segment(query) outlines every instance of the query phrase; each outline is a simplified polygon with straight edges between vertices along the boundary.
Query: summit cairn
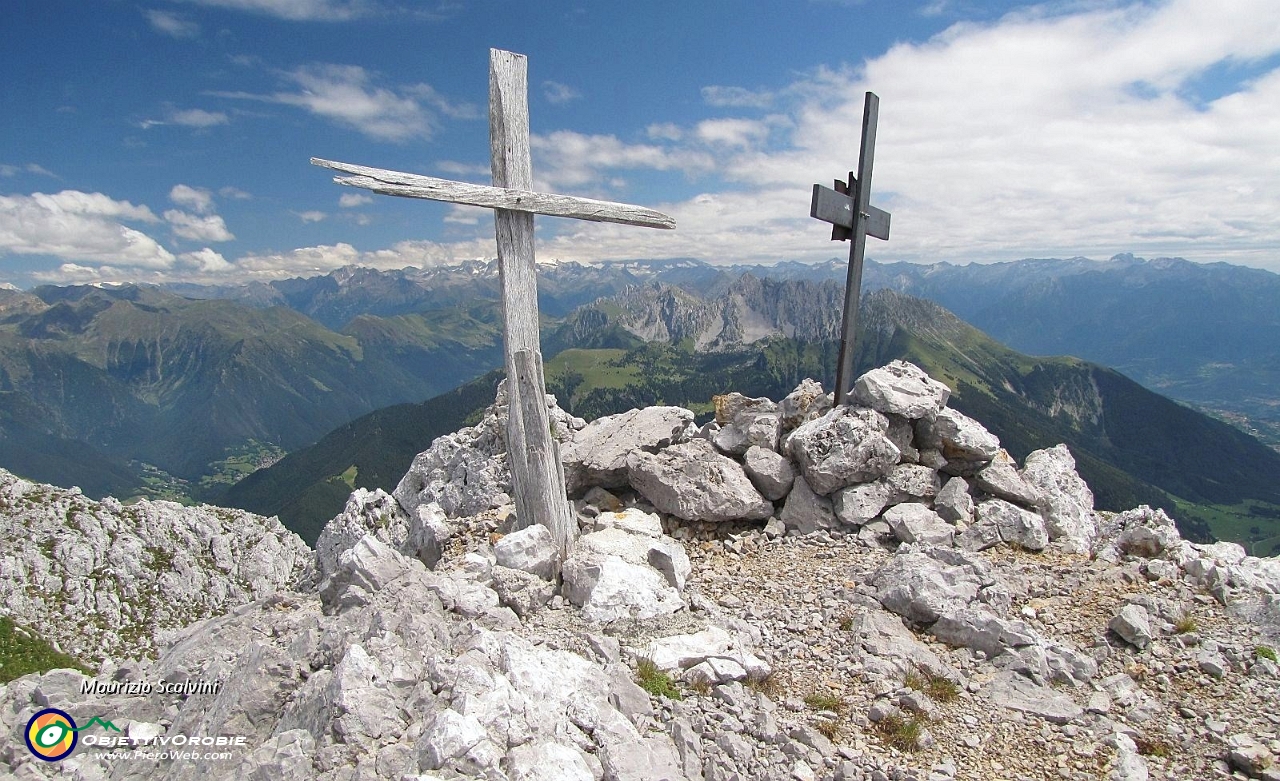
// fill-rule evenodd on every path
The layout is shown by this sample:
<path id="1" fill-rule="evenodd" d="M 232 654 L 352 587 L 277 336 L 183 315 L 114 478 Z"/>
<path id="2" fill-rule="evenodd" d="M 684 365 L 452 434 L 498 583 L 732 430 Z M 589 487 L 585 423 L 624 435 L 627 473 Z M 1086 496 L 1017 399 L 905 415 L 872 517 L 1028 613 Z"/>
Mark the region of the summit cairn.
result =
<path id="1" fill-rule="evenodd" d="M 436 439 L 392 493 L 357 491 L 321 535 L 313 578 L 250 597 L 223 616 L 169 631 L 154 658 L 102 661 L 96 681 L 223 681 L 221 688 L 187 695 L 116 693 L 72 669 L 22 676 L 0 688 L 0 726 L 16 734 L 44 707 L 113 714 L 128 735 L 244 735 L 245 750 L 178 763 L 143 756 L 124 767 L 85 747 L 56 767 L 11 744 L 0 753 L 0 774 L 49 779 L 70 769 L 83 778 L 449 779 L 621 781 L 984 779 L 1274 778 L 1280 759 L 1272 710 L 1280 687 L 1280 560 L 1250 557 L 1235 543 L 1190 544 L 1161 510 L 1097 511 L 1065 445 L 1036 451 L 1019 464 L 982 425 L 947 408 L 950 393 L 911 364 L 897 362 L 859 377 L 850 404 L 839 406 L 810 379 L 780 402 L 729 393 L 715 401 L 719 420 L 696 428 L 692 411 L 658 406 L 585 422 L 542 400 L 562 452 L 579 539 L 555 576 L 558 550 L 547 528 L 516 525 L 503 431 L 509 402 L 503 390 L 475 426 Z M 51 584 L 72 566 L 76 529 L 62 528 L 40 583 Z M 176 536 L 172 555 L 198 568 L 207 538 Z M 124 544 L 106 563 L 123 572 L 140 552 Z M 47 548 L 42 530 L 15 567 Z M 33 491 L 0 490 L 11 510 Z M 89 594 L 100 576 L 84 571 L 75 588 Z"/>

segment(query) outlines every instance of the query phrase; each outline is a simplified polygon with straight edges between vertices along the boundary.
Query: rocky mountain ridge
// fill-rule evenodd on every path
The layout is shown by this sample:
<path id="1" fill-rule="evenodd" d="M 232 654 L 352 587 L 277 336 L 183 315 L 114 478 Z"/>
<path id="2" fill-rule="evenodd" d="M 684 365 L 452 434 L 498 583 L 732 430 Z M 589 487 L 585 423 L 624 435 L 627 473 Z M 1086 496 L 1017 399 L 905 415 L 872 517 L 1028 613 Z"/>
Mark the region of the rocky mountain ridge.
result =
<path id="1" fill-rule="evenodd" d="M 317 587 L 278 593 L 190 627 L 153 660 L 108 662 L 99 680 L 220 680 L 218 692 L 124 696 L 80 693 L 84 675 L 62 670 L 23 677 L 0 688 L 0 721 L 16 732 L 41 706 L 63 707 L 78 718 L 109 711 L 129 736 L 245 734 L 249 748 L 224 758 L 116 762 L 82 749 L 58 765 L 36 761 L 17 744 L 0 747 L 0 769 L 21 778 L 73 772 L 83 778 L 561 779 L 612 781 L 651 779 L 1094 779 L 1274 777 L 1277 721 L 1268 715 L 1280 675 L 1274 660 L 1280 561 L 1249 557 L 1235 544 L 1195 545 L 1182 540 L 1169 517 L 1146 508 L 1099 515 L 1066 447 L 1042 449 L 1017 465 L 982 425 L 946 406 L 950 390 L 908 363 L 894 363 L 859 378 L 852 406 L 838 407 L 810 380 L 779 402 L 730 394 L 716 398 L 716 421 L 698 428 L 685 408 L 652 406 L 586 423 L 548 402 L 582 532 L 567 560 L 559 561 L 544 527 L 520 523 L 510 510 L 501 395 L 476 426 L 436 439 L 392 493 L 357 491 L 323 532 L 316 556 Z"/>
<path id="2" fill-rule="evenodd" d="M 1276 412 L 1276 312 L 1280 310 L 1280 276 L 1268 271 L 1219 263 L 1194 263 L 1178 258 L 1144 259 L 1122 253 L 1102 262 L 1081 257 L 964 265 L 866 262 L 864 291 L 888 289 L 935 301 L 1016 350 L 1035 355 L 1071 355 L 1113 367 L 1158 392 L 1208 408 L 1274 445 L 1280 442 L 1280 419 Z M 715 298 L 745 274 L 779 281 L 844 282 L 848 266 L 842 258 L 814 264 L 786 261 L 771 265 L 716 264 L 686 259 L 589 264 L 564 263 L 539 267 L 540 307 L 557 317 L 598 297 L 616 295 L 629 285 L 657 283 L 674 286 L 701 298 Z M 408 287 L 418 290 L 399 306 L 449 306 L 473 296 L 496 298 L 496 263 L 471 261 L 461 265 L 382 272 L 341 268 L 325 277 L 270 283 L 271 296 L 263 299 L 258 285 L 227 289 L 183 288 L 184 294 L 235 298 L 248 302 L 285 303 L 308 313 L 324 308 L 344 313 L 331 321 L 341 325 L 366 297 L 361 285 L 382 291 L 388 301 L 401 301 L 391 291 Z M 281 295 L 286 287 L 309 291 L 303 298 Z"/>
<path id="3" fill-rule="evenodd" d="M 3 613 L 20 625 L 34 629 L 57 648 L 95 666 L 106 660 L 154 655 L 168 637 L 192 623 L 289 588 L 303 588 L 314 577 L 314 558 L 305 544 L 277 521 L 237 510 L 210 506 L 186 507 L 170 502 L 144 500 L 127 507 L 111 497 L 99 502 L 85 497 L 80 491 L 33 483 L 0 469 L 0 598 Z"/>

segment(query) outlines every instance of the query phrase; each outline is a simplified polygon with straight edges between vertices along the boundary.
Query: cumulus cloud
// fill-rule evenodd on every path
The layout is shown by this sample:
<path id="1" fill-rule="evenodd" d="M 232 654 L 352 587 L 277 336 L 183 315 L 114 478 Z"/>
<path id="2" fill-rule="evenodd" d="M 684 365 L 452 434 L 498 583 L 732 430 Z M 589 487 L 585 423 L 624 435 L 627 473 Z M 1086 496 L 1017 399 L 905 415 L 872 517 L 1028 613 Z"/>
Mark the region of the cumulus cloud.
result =
<path id="1" fill-rule="evenodd" d="M 359 193 L 343 193 L 339 199 L 339 206 L 343 208 L 353 208 L 373 203 L 373 197 Z"/>
<path id="2" fill-rule="evenodd" d="M 351 264 L 381 269 L 396 269 L 408 266 L 425 267 L 459 262 L 463 260 L 493 257 L 495 250 L 491 236 L 463 242 L 443 243 L 428 241 L 403 241 L 381 250 L 361 251 L 346 243 L 299 248 L 285 252 L 249 254 L 234 262 L 238 272 L 242 277 L 258 279 L 274 279 L 300 275 L 322 274 Z"/>
<path id="3" fill-rule="evenodd" d="M 164 211 L 163 216 L 175 235 L 181 238 L 194 241 L 223 242 L 234 240 L 234 236 L 228 229 L 223 218 L 215 213 L 212 191 L 183 184 L 177 184 L 171 190 L 169 196 L 172 202 L 191 211 L 171 210 Z"/>
<path id="4" fill-rule="evenodd" d="M 183 184 L 177 184 L 171 190 L 169 196 L 171 201 L 178 205 L 188 208 L 198 214 L 205 214 L 213 211 L 213 202 L 212 193 L 206 189 L 193 187 Z"/>
<path id="5" fill-rule="evenodd" d="M 676 170 L 692 175 L 712 171 L 715 167 L 715 160 L 709 153 L 694 149 L 673 149 L 658 145 L 626 143 L 611 135 L 587 135 L 569 131 L 557 131 L 550 134 L 531 136 L 531 147 L 536 156 L 535 175 L 545 187 L 558 188 L 565 187 L 598 186 L 602 180 L 602 172 L 627 169 Z"/>
<path id="6" fill-rule="evenodd" d="M 544 97 L 550 102 L 558 105 L 567 103 L 582 97 L 581 92 L 576 89 L 565 84 L 554 81 L 547 80 L 542 83 Z"/>
<path id="7" fill-rule="evenodd" d="M 769 123 L 754 120 L 729 118 L 708 120 L 698 123 L 693 132 L 698 140 L 708 144 L 745 148 L 754 146 L 766 139 L 770 133 Z"/>
<path id="8" fill-rule="evenodd" d="M 295 215 L 305 224 L 317 223 L 327 219 L 328 215 L 324 212 L 316 210 L 310 210 L 302 212 L 295 212 Z"/>
<path id="9" fill-rule="evenodd" d="M 329 64 L 312 64 L 284 73 L 283 78 L 296 87 L 296 91 L 281 91 L 268 95 L 239 92 L 219 92 L 211 94 L 228 98 L 259 101 L 297 107 L 340 125 L 352 128 L 375 140 L 401 142 L 416 138 L 429 138 L 434 130 L 435 118 L 431 110 L 454 119 L 474 119 L 481 115 L 472 104 L 450 102 L 427 84 L 416 84 L 394 89 L 375 84 L 375 76 L 360 66 Z"/>
<path id="10" fill-rule="evenodd" d="M 110 263 L 147 269 L 163 269 L 172 265 L 174 256 L 151 237 L 126 223 L 156 224 L 160 221 L 149 208 L 113 199 L 103 194 L 65 190 L 55 194 L 36 193 L 32 195 L 0 196 L 0 252 L 27 255 L 46 255 L 66 260 L 103 264 Z"/>
<path id="11" fill-rule="evenodd" d="M 645 129 L 653 145 L 627 145 L 612 137 L 553 134 L 540 139 L 535 170 L 567 184 L 584 185 L 615 169 L 675 167 L 719 176 L 735 188 L 664 207 L 680 224 L 676 233 L 660 235 L 608 226 L 556 224 L 560 234 L 546 239 L 546 246 L 568 258 L 644 256 L 662 252 L 719 260 L 823 259 L 846 250 L 825 240 L 830 228 L 808 218 L 808 186 L 842 176 L 856 165 L 865 90 L 881 95 L 872 202 L 894 213 L 892 241 L 870 243 L 868 254 L 885 260 L 987 261 L 1046 255 L 1106 257 L 1120 250 L 1280 267 L 1274 215 L 1280 212 L 1280 72 L 1270 59 L 1280 52 L 1280 25 L 1264 0 L 1218 6 L 1190 0 L 1161 3 L 1073 4 L 1020 10 L 990 23 L 958 23 L 926 42 L 899 44 L 859 65 L 818 68 L 772 96 L 783 117 L 710 119 L 684 129 L 661 123 Z M 704 91 L 707 103 L 755 109 L 766 105 L 762 95 L 724 88 Z M 731 219 L 736 213 L 753 215 L 745 226 Z M 760 220 L 772 227 L 765 233 L 752 229 Z"/>
<path id="12" fill-rule="evenodd" d="M 199 274 L 223 275 L 234 267 L 219 253 L 209 248 L 204 248 L 195 252 L 183 253 L 177 257 L 178 266 L 191 270 Z"/>
<path id="13" fill-rule="evenodd" d="M 202 215 L 192 214 L 178 210 L 166 210 L 163 215 L 176 236 L 193 241 L 223 242 L 233 240 L 235 236 L 228 230 L 223 217 L 216 215 Z"/>
<path id="14" fill-rule="evenodd" d="M 158 32 L 179 39 L 187 39 L 197 37 L 200 31 L 199 25 L 187 19 L 179 14 L 163 10 L 151 9 L 143 12 L 152 28 Z"/>

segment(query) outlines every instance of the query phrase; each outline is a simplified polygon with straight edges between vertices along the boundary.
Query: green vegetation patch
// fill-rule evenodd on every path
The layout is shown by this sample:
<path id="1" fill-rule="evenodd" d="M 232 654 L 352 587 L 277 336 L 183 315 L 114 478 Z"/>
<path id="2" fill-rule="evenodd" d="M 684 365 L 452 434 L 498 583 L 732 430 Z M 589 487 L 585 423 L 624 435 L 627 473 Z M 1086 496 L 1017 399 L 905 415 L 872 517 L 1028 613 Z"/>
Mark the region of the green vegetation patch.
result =
<path id="1" fill-rule="evenodd" d="M 0 617 L 0 684 L 5 684 L 24 675 L 62 668 L 76 669 L 88 675 L 93 672 L 74 657 L 57 651 L 46 641 L 33 632 L 18 626 L 9 617 Z"/>
<path id="2" fill-rule="evenodd" d="M 878 735 L 888 745 L 903 752 L 911 752 L 919 749 L 919 741 L 924 728 L 924 719 L 918 716 L 905 717 L 898 714 L 889 714 L 875 724 L 875 728 Z"/>
<path id="3" fill-rule="evenodd" d="M 1184 516 L 1198 518 L 1205 522 L 1216 539 L 1234 541 L 1243 545 L 1249 554 L 1260 557 L 1280 555 L 1280 505 L 1255 499 L 1249 499 L 1234 505 L 1212 504 L 1197 504 L 1175 497 L 1179 522 Z"/>
<path id="4" fill-rule="evenodd" d="M 638 685 L 651 695 L 664 697 L 674 700 L 683 700 L 682 694 L 668 675 L 657 667 L 651 659 L 643 658 L 638 661 L 636 676 Z"/>
<path id="5" fill-rule="evenodd" d="M 808 694 L 804 697 L 804 702 L 810 707 L 816 710 L 838 712 L 843 711 L 844 704 L 841 698 L 830 692 L 821 692 L 815 691 Z"/>

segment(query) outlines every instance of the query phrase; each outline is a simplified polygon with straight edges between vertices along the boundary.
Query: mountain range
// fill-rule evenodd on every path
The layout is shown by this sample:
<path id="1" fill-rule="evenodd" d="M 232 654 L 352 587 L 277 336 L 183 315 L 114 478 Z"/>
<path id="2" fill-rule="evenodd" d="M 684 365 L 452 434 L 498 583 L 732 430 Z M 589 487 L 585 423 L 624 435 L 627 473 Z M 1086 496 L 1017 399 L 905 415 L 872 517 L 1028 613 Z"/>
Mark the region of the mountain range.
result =
<path id="1" fill-rule="evenodd" d="M 457 265 L 393 271 L 347 268 L 319 277 L 227 287 L 43 287 L 32 291 L 0 290 L 0 466 L 46 482 L 81 485 L 90 495 L 160 495 L 219 500 L 315 525 L 352 486 L 384 486 L 404 469 L 402 461 L 492 398 L 493 377 L 436 398 L 500 365 L 500 311 L 496 263 L 469 262 Z M 663 397 L 700 401 L 730 387 L 777 398 L 806 374 L 831 382 L 845 263 L 730 266 L 676 260 L 540 266 L 539 297 L 551 383 L 578 415 L 595 416 Z M 1252 269 L 1118 256 L 1109 261 L 1031 260 L 985 266 L 867 264 L 865 289 L 906 291 L 938 302 L 1023 353 L 1072 354 L 1118 368 L 1143 383 L 1267 437 L 1275 383 L 1280 276 Z M 1064 440 L 1087 450 L 1083 468 L 1104 496 L 1143 496 L 1156 504 L 1232 505 L 1231 517 L 1183 509 L 1192 526 L 1213 519 L 1216 533 L 1269 544 L 1272 508 L 1257 474 L 1221 476 L 1221 465 L 1255 465 L 1275 483 L 1268 456 L 1256 456 L 1254 441 L 1212 425 L 1103 368 L 1061 359 L 1034 359 L 1004 348 L 937 307 L 900 296 L 868 299 L 862 366 L 902 356 L 942 375 L 958 389 L 958 409 L 980 411 L 1007 444 L 1023 451 Z M 1120 425 L 1130 419 L 1160 421 L 1163 434 Z M 288 452 L 296 455 L 230 489 L 230 485 Z M 310 460 L 324 465 L 281 481 L 288 468 Z M 379 448 L 357 417 L 399 403 L 372 416 Z M 1165 437 L 1173 423 L 1195 435 L 1178 443 Z M 287 487 L 285 494 L 254 498 L 268 483 Z M 1140 457 L 1144 437 L 1160 457 Z M 1128 478 L 1101 475 L 1104 464 Z M 300 449 L 313 442 L 326 457 Z M 1176 453 L 1176 468 L 1161 460 Z"/>
<path id="2" fill-rule="evenodd" d="M 1142 259 L 1123 253 L 1103 262 L 1084 258 L 1033 259 L 991 264 L 866 263 L 864 291 L 887 288 L 936 302 L 1010 347 L 1031 355 L 1072 355 L 1112 367 L 1161 394 L 1192 404 L 1280 448 L 1280 274 L 1222 263 L 1194 263 L 1178 258 Z M 320 277 L 219 288 L 180 286 L 174 291 L 199 297 L 226 297 L 256 306 L 284 304 L 336 330 L 358 313 L 383 316 L 455 306 L 474 299 L 496 300 L 499 287 L 496 264 L 473 261 L 454 266 L 388 271 L 348 268 Z M 845 282 L 847 263 L 840 258 L 817 264 L 782 262 L 772 266 L 712 264 L 690 259 L 593 264 L 561 263 L 539 268 L 539 302 L 542 313 L 558 318 L 598 298 L 616 295 L 628 286 L 657 280 L 701 297 L 717 297 L 744 274 L 771 279 Z"/>
<path id="3" fill-rule="evenodd" d="M 1033 358 L 1010 350 L 934 303 L 883 289 L 865 298 L 859 370 L 900 358 L 910 360 L 955 390 L 954 407 L 986 422 L 1016 457 L 1062 442 L 1069 444 L 1103 508 L 1121 508 L 1141 503 L 1165 507 L 1178 516 L 1185 533 L 1202 538 L 1215 534 L 1244 538 L 1239 512 L 1260 526 L 1257 542 L 1275 543 L 1265 514 L 1280 508 L 1280 455 L 1238 430 L 1157 395 L 1112 370 L 1073 358 Z M 830 385 L 835 370 L 838 318 L 830 313 L 843 291 L 833 282 L 760 280 L 746 274 L 715 298 L 703 298 L 658 281 L 583 307 L 546 335 L 548 388 L 569 412 L 589 419 L 650 404 L 678 404 L 710 416 L 706 400 L 730 389 L 755 396 L 781 397 L 807 376 Z M 451 430 L 490 402 L 499 375 L 493 373 L 425 404 L 396 406 L 359 419 L 234 486 L 223 499 L 229 504 L 263 514 L 277 514 L 307 540 L 338 510 L 352 487 L 392 489 L 406 464 L 436 436 Z M 1208 507 L 1239 505 L 1234 524 Z"/>

